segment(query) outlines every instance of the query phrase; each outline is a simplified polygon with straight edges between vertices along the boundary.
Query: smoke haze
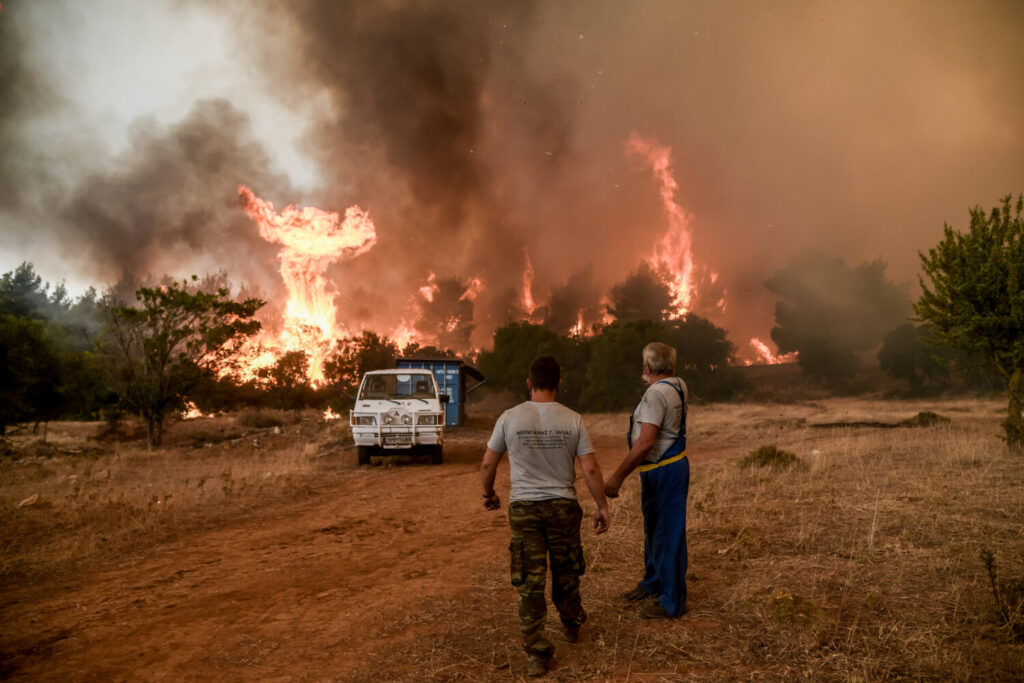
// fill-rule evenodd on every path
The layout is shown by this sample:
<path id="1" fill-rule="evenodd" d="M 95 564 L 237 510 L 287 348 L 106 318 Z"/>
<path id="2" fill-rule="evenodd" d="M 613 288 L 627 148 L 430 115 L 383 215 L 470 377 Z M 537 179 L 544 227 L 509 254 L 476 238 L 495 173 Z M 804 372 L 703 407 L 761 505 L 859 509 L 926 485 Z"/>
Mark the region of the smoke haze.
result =
<path id="1" fill-rule="evenodd" d="M 424 332 L 457 318 L 475 345 L 487 345 L 494 327 L 523 314 L 523 272 L 529 257 L 538 316 L 561 330 L 600 314 L 603 297 L 649 256 L 667 227 L 655 181 L 625 157 L 623 143 L 634 131 L 672 147 L 678 202 L 691 215 L 694 261 L 714 279 L 714 318 L 738 345 L 772 327 L 775 298 L 763 282 L 807 248 L 856 264 L 883 258 L 898 284 L 915 278 L 918 251 L 937 243 L 944 222 L 964 226 L 968 207 L 1024 190 L 1024 94 L 1018 83 L 1024 68 L 1024 5 L 1013 2 L 685 2 L 669 1 L 548 3 L 390 0 L 386 2 L 305 0 L 275 7 L 154 3 L 147 9 L 171 26 L 189 12 L 219 13 L 233 33 L 232 69 L 244 69 L 260 92 L 305 122 L 297 137 L 319 183 L 301 188 L 251 122 L 260 113 L 230 96 L 197 100 L 176 121 L 138 120 L 116 153 L 86 154 L 98 141 L 53 146 L 25 133 L 34 115 L 73 116 L 76 104 L 56 97 L 66 86 L 38 51 L 40 17 L 73 13 L 73 4 L 56 2 L 23 20 L 24 2 L 5 2 L 0 17 L 0 144 L 0 225 L 5 252 L 23 244 L 30 223 L 34 242 L 59 250 L 72 272 L 111 283 L 121 271 L 197 273 L 224 267 L 234 280 L 257 282 L 269 296 L 280 292 L 274 246 L 264 243 L 234 201 L 241 183 L 278 205 L 307 203 L 338 212 L 357 203 L 372 215 L 380 241 L 369 253 L 327 271 L 338 289 L 339 320 L 349 329 L 368 327 L 386 333 L 419 314 Z M 433 272 L 445 293 L 429 307 L 418 293 Z M 53 192 L 61 189 L 29 222 L 26 198 Z M 462 299 L 464 285 L 477 276 L 485 287 L 475 299 Z M 47 167 L 60 169 L 59 181 L 43 182 Z"/>

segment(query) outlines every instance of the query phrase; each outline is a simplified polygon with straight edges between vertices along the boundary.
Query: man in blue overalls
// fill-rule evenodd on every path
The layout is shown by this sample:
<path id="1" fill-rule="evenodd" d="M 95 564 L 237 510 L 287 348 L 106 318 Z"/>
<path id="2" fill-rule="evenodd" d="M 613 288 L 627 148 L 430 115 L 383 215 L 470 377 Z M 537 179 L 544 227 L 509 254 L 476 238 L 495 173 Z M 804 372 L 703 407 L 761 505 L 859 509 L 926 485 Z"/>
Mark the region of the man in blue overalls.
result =
<path id="1" fill-rule="evenodd" d="M 690 472 L 686 452 L 686 385 L 675 373 L 676 350 L 665 344 L 654 341 L 643 349 L 643 380 L 648 387 L 631 417 L 628 438 L 630 451 L 617 470 L 606 479 L 606 496 L 616 498 L 624 479 L 639 467 L 644 525 L 644 576 L 637 586 L 623 596 L 630 601 L 645 601 L 640 616 L 647 618 L 676 618 L 685 612 L 687 556 L 686 537 L 686 505 Z"/>

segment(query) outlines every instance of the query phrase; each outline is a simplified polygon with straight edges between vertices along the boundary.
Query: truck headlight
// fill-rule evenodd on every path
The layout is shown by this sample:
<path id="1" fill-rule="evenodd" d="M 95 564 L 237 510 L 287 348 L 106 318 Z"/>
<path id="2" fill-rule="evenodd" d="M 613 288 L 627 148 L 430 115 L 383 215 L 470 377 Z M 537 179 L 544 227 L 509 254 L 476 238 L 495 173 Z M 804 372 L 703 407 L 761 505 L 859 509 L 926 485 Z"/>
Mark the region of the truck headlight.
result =
<path id="1" fill-rule="evenodd" d="M 403 415 L 401 418 L 402 423 L 407 425 L 411 425 L 412 421 L 411 416 L 407 415 Z"/>
<path id="2" fill-rule="evenodd" d="M 358 415 L 353 417 L 353 425 L 367 425 L 371 426 L 376 424 L 376 420 L 374 416 L 362 415 Z"/>
<path id="3" fill-rule="evenodd" d="M 422 415 L 417 417 L 417 425 L 434 425 L 438 424 L 438 415 Z"/>

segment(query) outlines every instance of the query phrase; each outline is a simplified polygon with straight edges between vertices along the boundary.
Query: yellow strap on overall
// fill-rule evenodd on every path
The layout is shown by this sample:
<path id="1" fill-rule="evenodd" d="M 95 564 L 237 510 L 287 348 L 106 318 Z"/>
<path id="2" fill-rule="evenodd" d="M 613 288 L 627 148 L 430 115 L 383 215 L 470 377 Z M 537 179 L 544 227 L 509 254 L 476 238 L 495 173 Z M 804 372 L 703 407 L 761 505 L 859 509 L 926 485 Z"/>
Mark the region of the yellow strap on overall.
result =
<path id="1" fill-rule="evenodd" d="M 645 472 L 667 465 L 686 457 L 686 453 L 684 450 L 683 452 L 671 457 L 655 463 L 648 463 L 639 467 L 639 472 Z"/>

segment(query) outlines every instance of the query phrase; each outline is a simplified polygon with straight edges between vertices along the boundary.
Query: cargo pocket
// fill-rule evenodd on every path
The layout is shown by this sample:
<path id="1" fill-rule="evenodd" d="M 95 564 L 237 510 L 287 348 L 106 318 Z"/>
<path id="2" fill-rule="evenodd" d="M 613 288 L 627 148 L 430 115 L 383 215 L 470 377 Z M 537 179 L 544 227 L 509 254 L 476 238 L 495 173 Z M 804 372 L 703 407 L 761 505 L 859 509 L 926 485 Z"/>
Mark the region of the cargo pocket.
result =
<path id="1" fill-rule="evenodd" d="M 580 576 L 584 575 L 585 571 L 585 561 L 583 548 L 577 544 L 562 544 L 557 551 L 552 551 L 552 571 L 561 576 L 567 576 L 571 575 Z"/>
<path id="2" fill-rule="evenodd" d="M 510 575 L 512 586 L 521 586 L 524 582 L 524 543 L 522 538 L 512 538 L 509 545 L 510 557 Z"/>

